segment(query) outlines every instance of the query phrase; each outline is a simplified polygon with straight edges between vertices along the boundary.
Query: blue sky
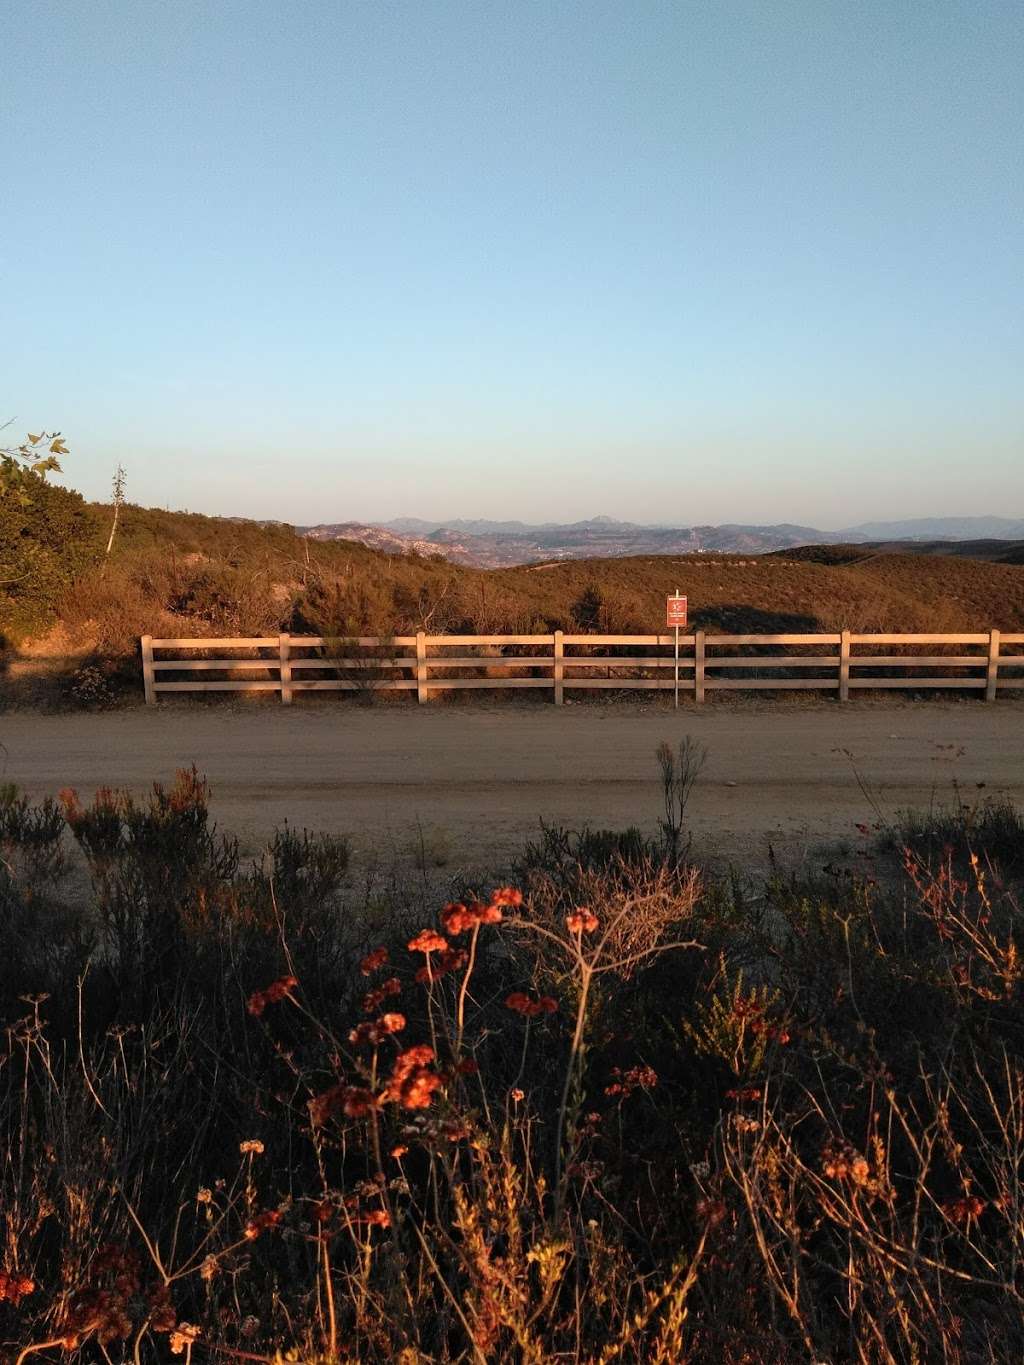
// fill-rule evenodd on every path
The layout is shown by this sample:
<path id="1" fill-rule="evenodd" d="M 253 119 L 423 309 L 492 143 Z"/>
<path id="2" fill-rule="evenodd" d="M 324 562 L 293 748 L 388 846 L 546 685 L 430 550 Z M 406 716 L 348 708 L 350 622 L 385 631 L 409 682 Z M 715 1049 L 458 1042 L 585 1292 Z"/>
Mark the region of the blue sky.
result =
<path id="1" fill-rule="evenodd" d="M 794 520 L 833 528 L 874 516 L 1024 512 L 1024 10 L 1018 0 L 782 0 L 570 3 L 566 0 L 275 0 L 7 0 L 0 23 L 3 188 L 0 402 L 19 430 L 59 426 L 72 448 L 65 479 L 91 496 L 103 495 L 120 460 L 134 502 L 301 521 L 381 518 L 402 514 L 570 519 L 601 513 L 658 522 Z"/>

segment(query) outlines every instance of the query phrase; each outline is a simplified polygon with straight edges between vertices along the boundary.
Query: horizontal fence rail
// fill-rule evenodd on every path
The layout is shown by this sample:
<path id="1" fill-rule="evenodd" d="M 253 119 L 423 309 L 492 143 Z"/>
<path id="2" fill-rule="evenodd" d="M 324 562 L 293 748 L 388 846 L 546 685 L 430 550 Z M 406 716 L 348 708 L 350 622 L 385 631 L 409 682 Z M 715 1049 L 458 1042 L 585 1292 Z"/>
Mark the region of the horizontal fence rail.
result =
<path id="1" fill-rule="evenodd" d="M 814 690 L 834 693 L 844 703 L 855 689 L 948 689 L 976 691 L 992 702 L 1000 692 L 1024 688 L 1024 634 L 990 632 L 951 634 L 908 633 L 710 634 L 701 631 L 679 636 L 677 660 L 674 635 L 426 635 L 339 638 L 285 634 L 263 637 L 178 638 L 141 637 L 145 702 L 153 705 L 161 692 L 274 691 L 289 705 L 297 693 L 321 691 L 415 691 L 421 704 L 434 692 L 473 689 L 548 689 L 561 705 L 567 690 L 678 690 L 701 703 L 710 690 Z"/>

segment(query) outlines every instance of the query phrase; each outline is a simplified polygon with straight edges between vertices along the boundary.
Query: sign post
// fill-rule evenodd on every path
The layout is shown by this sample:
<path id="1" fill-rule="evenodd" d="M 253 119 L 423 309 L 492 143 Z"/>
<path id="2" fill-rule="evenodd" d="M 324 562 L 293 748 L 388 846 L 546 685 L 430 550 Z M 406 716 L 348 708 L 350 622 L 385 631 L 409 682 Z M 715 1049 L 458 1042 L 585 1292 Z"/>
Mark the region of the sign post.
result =
<path id="1" fill-rule="evenodd" d="M 668 626 L 674 628 L 675 645 L 674 650 L 674 705 L 678 710 L 679 680 L 679 637 L 680 627 L 685 629 L 687 624 L 687 596 L 679 594 L 678 588 L 674 595 L 668 596 L 666 600 L 666 621 Z"/>

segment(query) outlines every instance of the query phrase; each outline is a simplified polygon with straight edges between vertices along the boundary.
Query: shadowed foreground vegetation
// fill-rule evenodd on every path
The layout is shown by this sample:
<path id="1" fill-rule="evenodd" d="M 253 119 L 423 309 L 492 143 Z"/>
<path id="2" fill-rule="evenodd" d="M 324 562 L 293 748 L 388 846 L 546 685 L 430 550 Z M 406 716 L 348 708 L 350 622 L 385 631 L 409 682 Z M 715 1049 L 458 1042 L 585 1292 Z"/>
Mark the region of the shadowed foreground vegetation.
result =
<path id="1" fill-rule="evenodd" d="M 242 866 L 235 843 L 209 825 L 206 784 L 192 771 L 142 802 L 111 792 L 32 805 L 9 789 L 0 804 L 0 1151 L 0 1341 L 5 1358 L 76 1362 L 166 1358 L 388 1362 L 1012 1362 L 1024 1337 L 1024 1002 L 1018 953 L 1023 825 L 1013 810 L 965 811 L 864 835 L 861 849 L 811 880 L 776 875 L 756 890 L 708 877 L 688 862 L 683 816 L 700 754 L 660 752 L 665 799 L 663 834 L 548 830 L 488 887 L 454 886 L 444 908 L 418 882 L 394 876 L 355 887 L 344 840 L 281 829 L 257 865 Z"/>

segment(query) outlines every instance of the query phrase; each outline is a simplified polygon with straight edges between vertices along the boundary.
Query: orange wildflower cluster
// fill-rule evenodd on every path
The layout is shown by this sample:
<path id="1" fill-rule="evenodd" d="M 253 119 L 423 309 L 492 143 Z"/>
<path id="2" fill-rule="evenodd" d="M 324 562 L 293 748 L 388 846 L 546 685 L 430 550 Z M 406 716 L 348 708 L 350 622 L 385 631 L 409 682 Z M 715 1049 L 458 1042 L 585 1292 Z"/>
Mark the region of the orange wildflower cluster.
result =
<path id="1" fill-rule="evenodd" d="M 986 1207 L 986 1202 L 977 1196 L 966 1196 L 943 1204 L 943 1210 L 950 1219 L 957 1223 L 967 1223 L 980 1217 Z"/>
<path id="2" fill-rule="evenodd" d="M 406 1025 L 405 1016 L 399 1013 L 386 1013 L 376 1020 L 363 1022 L 358 1025 L 350 1032 L 349 1041 L 355 1045 L 378 1045 L 391 1035 L 403 1030 Z"/>
<path id="3" fill-rule="evenodd" d="M 437 931 L 429 928 L 421 931 L 418 935 L 408 942 L 407 946 L 410 951 L 428 954 L 435 952 L 443 952 L 449 948 L 448 941 Z"/>
<path id="4" fill-rule="evenodd" d="M 268 1004 L 277 1003 L 288 996 L 293 988 L 299 984 L 295 976 L 285 976 L 272 983 L 262 990 L 254 992 L 249 998 L 247 1007 L 250 1014 L 256 1017 L 261 1016 Z"/>
<path id="5" fill-rule="evenodd" d="M 379 969 L 388 962 L 389 956 L 387 947 L 381 946 L 367 954 L 360 963 L 360 970 L 363 975 L 368 976 Z"/>
<path id="6" fill-rule="evenodd" d="M 452 971 L 460 970 L 469 959 L 466 950 L 449 948 L 446 944 L 445 950 L 435 959 L 428 957 L 427 962 L 415 974 L 415 980 L 419 983 L 431 983 L 437 980 L 442 976 Z"/>
<path id="7" fill-rule="evenodd" d="M 513 992 L 506 999 L 505 1003 L 507 1008 L 527 1018 L 536 1017 L 544 1013 L 553 1013 L 557 1011 L 558 1007 L 557 1001 L 551 996 L 543 996 L 535 1000 L 524 992 Z"/>
<path id="8" fill-rule="evenodd" d="M 36 1287 L 34 1281 L 29 1278 L 5 1272 L 0 1272 L 0 1302 L 7 1301 L 15 1305 L 19 1303 L 21 1298 L 33 1293 Z"/>
<path id="9" fill-rule="evenodd" d="M 418 1043 L 398 1055 L 384 1089 L 378 1095 L 366 1088 L 341 1083 L 308 1102 L 313 1125 L 321 1126 L 336 1112 L 353 1119 L 366 1117 L 382 1104 L 394 1102 L 407 1109 L 422 1109 L 430 1106 L 435 1091 L 445 1085 L 445 1077 L 432 1067 L 436 1055 L 429 1045 Z"/>
<path id="10" fill-rule="evenodd" d="M 384 1094 L 385 1099 L 394 1101 L 407 1109 L 420 1109 L 429 1107 L 434 1092 L 443 1085 L 443 1078 L 430 1065 L 436 1056 L 430 1045 L 420 1044 L 407 1049 L 397 1057 Z"/>
<path id="11" fill-rule="evenodd" d="M 308 1106 L 312 1122 L 317 1126 L 323 1125 L 334 1113 L 339 1112 L 349 1118 L 362 1118 L 370 1114 L 376 1106 L 376 1099 L 372 1091 L 365 1088 L 344 1084 L 339 1084 L 309 1101 Z"/>
<path id="12" fill-rule="evenodd" d="M 617 1067 L 612 1068 L 611 1073 L 616 1079 L 605 1088 L 605 1095 L 626 1098 L 637 1089 L 650 1089 L 658 1084 L 658 1074 L 648 1065 L 633 1067 L 624 1073 Z"/>
<path id="13" fill-rule="evenodd" d="M 244 1234 L 248 1240 L 255 1240 L 264 1231 L 277 1226 L 281 1222 L 282 1214 L 280 1210 L 267 1210 L 256 1215 L 246 1226 Z"/>
<path id="14" fill-rule="evenodd" d="M 452 937 L 458 936 L 470 929 L 483 925 L 501 923 L 504 909 L 522 905 L 522 892 L 510 887 L 495 889 L 488 903 L 474 902 L 469 904 L 451 903 L 445 906 L 440 915 L 445 933 Z"/>
<path id="15" fill-rule="evenodd" d="M 355 1223 L 360 1223 L 370 1226 L 389 1227 L 391 1223 L 390 1215 L 386 1209 L 377 1209 L 354 1215 L 351 1220 Z"/>
<path id="16" fill-rule="evenodd" d="M 372 1013 L 379 1009 L 385 1000 L 401 993 L 402 988 L 401 981 L 396 977 L 391 977 L 382 982 L 380 986 L 366 993 L 362 1002 L 362 1008 L 365 1013 Z"/>
<path id="17" fill-rule="evenodd" d="M 847 1144 L 841 1146 L 829 1145 L 823 1154 L 822 1169 L 825 1175 L 832 1179 L 847 1180 L 858 1186 L 866 1186 L 870 1178 L 870 1167 L 866 1158 Z"/>
<path id="18" fill-rule="evenodd" d="M 182 1322 L 170 1336 L 170 1349 L 173 1354 L 182 1354 L 193 1344 L 200 1334 L 200 1328 L 196 1325 Z"/>
<path id="19" fill-rule="evenodd" d="M 588 907 L 581 907 L 566 916 L 566 925 L 570 933 L 577 935 L 585 933 L 589 934 L 594 932 L 598 928 L 599 920 Z"/>
<path id="20" fill-rule="evenodd" d="M 740 1102 L 755 1102 L 761 1099 L 763 1093 L 761 1087 L 747 1087 L 738 1089 L 730 1089 L 726 1091 L 726 1098 Z"/>

